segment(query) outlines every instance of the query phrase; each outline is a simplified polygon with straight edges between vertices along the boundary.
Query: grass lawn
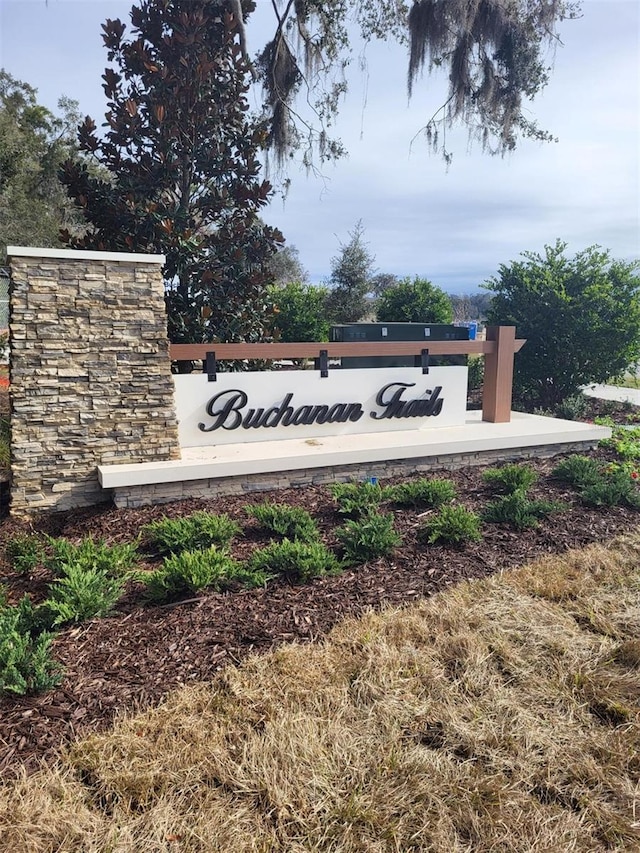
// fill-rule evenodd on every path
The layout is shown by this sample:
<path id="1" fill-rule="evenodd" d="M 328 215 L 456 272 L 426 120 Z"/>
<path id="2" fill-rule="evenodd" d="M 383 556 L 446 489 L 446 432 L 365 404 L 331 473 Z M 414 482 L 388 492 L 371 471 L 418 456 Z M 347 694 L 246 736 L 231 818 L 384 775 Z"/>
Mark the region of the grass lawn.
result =
<path id="1" fill-rule="evenodd" d="M 172 694 L 159 708 L 120 720 L 113 730 L 76 743 L 56 765 L 0 787 L 0 835 L 4 848 L 15 853 L 45 851 L 182 851 L 186 853 L 260 851 L 264 853 L 422 851 L 488 853 L 492 851 L 640 851 L 640 532 L 614 541 L 553 557 L 487 579 L 463 583 L 420 603 L 341 623 L 324 642 L 308 646 L 288 645 L 224 670 L 211 685 L 195 685 Z"/>

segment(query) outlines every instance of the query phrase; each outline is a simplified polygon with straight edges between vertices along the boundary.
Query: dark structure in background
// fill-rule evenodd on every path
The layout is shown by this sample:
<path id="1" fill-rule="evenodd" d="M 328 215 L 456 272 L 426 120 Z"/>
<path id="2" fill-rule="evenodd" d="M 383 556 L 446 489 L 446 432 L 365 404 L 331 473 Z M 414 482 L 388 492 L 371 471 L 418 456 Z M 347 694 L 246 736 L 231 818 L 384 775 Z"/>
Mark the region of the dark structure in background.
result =
<path id="1" fill-rule="evenodd" d="M 446 324 L 396 323 L 352 323 L 354 324 L 335 325 L 330 328 L 329 342 L 343 342 L 416 341 L 424 342 L 424 346 L 428 349 L 430 341 L 469 340 L 469 328 Z M 359 356 L 357 357 L 341 357 L 342 368 L 351 369 L 355 368 L 420 366 L 420 356 Z M 432 356 L 428 360 L 432 366 L 455 365 L 466 365 L 467 359 L 466 355 Z"/>

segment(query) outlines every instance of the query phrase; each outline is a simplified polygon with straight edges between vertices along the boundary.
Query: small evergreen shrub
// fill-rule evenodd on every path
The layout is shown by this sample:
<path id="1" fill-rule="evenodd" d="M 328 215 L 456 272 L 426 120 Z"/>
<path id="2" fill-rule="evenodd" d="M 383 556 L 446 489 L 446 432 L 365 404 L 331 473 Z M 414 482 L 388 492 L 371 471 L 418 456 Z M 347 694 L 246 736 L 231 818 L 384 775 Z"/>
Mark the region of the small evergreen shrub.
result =
<path id="1" fill-rule="evenodd" d="M 111 577 L 103 570 L 96 568 L 87 568 L 80 563 L 61 565 L 61 577 L 54 581 L 50 588 L 50 595 L 43 604 L 43 608 L 51 614 L 51 625 L 56 626 L 71 622 L 80 622 L 93 618 L 105 616 L 112 610 L 123 592 L 126 577 Z"/>
<path id="2" fill-rule="evenodd" d="M 321 542 L 308 542 L 292 541 L 286 538 L 279 542 L 273 542 L 265 548 L 254 551 L 247 563 L 247 569 L 251 572 L 259 572 L 271 577 L 280 574 L 294 581 L 306 582 L 313 578 L 339 572 L 341 566 L 334 554 Z"/>
<path id="3" fill-rule="evenodd" d="M 168 556 L 161 567 L 149 573 L 139 575 L 138 579 L 145 584 L 148 597 L 154 601 L 169 601 L 187 593 L 195 593 L 205 589 L 220 591 L 227 588 L 233 581 L 243 583 L 249 586 L 263 586 L 268 578 L 265 574 L 247 571 L 227 553 L 214 545 L 205 550 L 185 551 Z"/>
<path id="4" fill-rule="evenodd" d="M 375 510 L 383 498 L 383 490 L 379 484 L 367 481 L 359 483 L 334 483 L 330 488 L 339 513 L 350 516 L 357 517 Z"/>
<path id="5" fill-rule="evenodd" d="M 371 512 L 358 519 L 352 519 L 336 531 L 336 535 L 343 548 L 346 562 L 350 564 L 359 564 L 378 557 L 390 554 L 401 542 L 401 537 L 393 528 L 394 517 L 392 513 L 382 514 Z"/>
<path id="6" fill-rule="evenodd" d="M 142 532 L 144 540 L 161 554 L 178 554 L 184 551 L 192 551 L 209 548 L 213 546 L 228 546 L 241 529 L 239 525 L 225 514 L 215 515 L 202 511 L 198 511 L 189 516 L 178 518 L 164 518 L 144 526 Z"/>
<path id="7" fill-rule="evenodd" d="M 623 469 L 615 469 L 609 472 L 605 471 L 597 481 L 587 485 L 580 491 L 580 498 L 587 506 L 609 506 L 624 505 L 634 508 L 640 508 L 640 497 L 636 480 Z"/>
<path id="8" fill-rule="evenodd" d="M 318 527 L 309 513 L 302 508 L 275 503 L 271 503 L 267 501 L 260 504 L 245 507 L 245 511 L 270 531 L 290 539 L 308 542 L 318 541 L 320 537 Z"/>
<path id="9" fill-rule="evenodd" d="M 417 480 L 411 481 L 388 487 L 384 491 L 384 497 L 396 504 L 403 506 L 411 506 L 415 507 L 422 506 L 436 508 L 452 501 L 456 495 L 455 485 L 450 480 L 421 478 Z"/>
<path id="10" fill-rule="evenodd" d="M 9 540 L 5 546 L 5 556 L 14 571 L 20 574 L 27 574 L 43 561 L 44 557 L 44 550 L 42 541 L 38 536 L 31 534 L 16 534 Z"/>
<path id="11" fill-rule="evenodd" d="M 551 476 L 569 484 L 580 488 L 594 483 L 600 479 L 601 475 L 601 466 L 593 458 L 577 454 L 566 458 L 558 463 L 551 472 Z"/>
<path id="12" fill-rule="evenodd" d="M 470 355 L 468 361 L 468 391 L 474 391 L 479 389 L 483 386 L 484 378 L 484 358 L 480 356 L 476 356 Z"/>
<path id="13" fill-rule="evenodd" d="M 501 497 L 487 506 L 483 514 L 483 520 L 492 523 L 507 524 L 518 530 L 522 530 L 538 526 L 539 519 L 545 518 L 554 513 L 559 512 L 564 508 L 562 503 L 528 499 L 525 492 L 520 489 L 512 493 Z"/>
<path id="14" fill-rule="evenodd" d="M 440 543 L 456 545 L 461 545 L 467 542 L 479 541 L 483 538 L 480 529 L 480 519 L 477 514 L 460 505 L 446 505 L 441 507 L 438 513 L 424 520 L 419 533 L 420 539 L 431 544 Z"/>
<path id="15" fill-rule="evenodd" d="M 555 407 L 555 413 L 556 417 L 568 420 L 580 420 L 586 416 L 588 405 L 587 399 L 583 393 L 578 393 L 567 397 Z"/>
<path id="16" fill-rule="evenodd" d="M 113 577 L 124 576 L 133 566 L 138 556 L 137 544 L 133 543 L 116 544 L 111 546 L 106 545 L 103 540 L 95 541 L 89 536 L 76 545 L 63 538 L 57 538 L 47 537 L 48 553 L 43 561 L 54 574 L 65 577 L 71 568 L 78 572 L 93 572 L 97 575 L 103 575 Z"/>
<path id="17" fill-rule="evenodd" d="M 51 646 L 54 636 L 47 632 L 35 633 L 32 629 L 34 618 L 34 610 L 30 601 L 26 595 L 16 607 L 0 605 L 0 694 L 9 693 L 21 695 L 40 692 L 51 688 L 58 684 L 62 677 L 59 664 L 51 657 Z"/>
<path id="18" fill-rule="evenodd" d="M 483 477 L 484 481 L 498 491 L 511 494 L 519 490 L 526 491 L 537 481 L 537 474 L 530 466 L 522 464 L 510 463 L 497 468 L 490 468 L 483 472 Z"/>

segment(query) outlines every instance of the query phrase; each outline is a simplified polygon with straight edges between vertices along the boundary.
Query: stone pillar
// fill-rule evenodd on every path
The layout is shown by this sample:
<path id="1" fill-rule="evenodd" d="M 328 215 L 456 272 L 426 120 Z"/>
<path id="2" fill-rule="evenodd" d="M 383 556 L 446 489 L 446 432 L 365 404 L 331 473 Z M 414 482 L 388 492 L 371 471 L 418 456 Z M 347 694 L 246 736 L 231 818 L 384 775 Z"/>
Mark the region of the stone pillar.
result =
<path id="1" fill-rule="evenodd" d="M 96 465 L 180 459 L 173 381 L 170 369 L 162 274 L 164 256 L 65 250 L 8 247 L 11 276 L 10 310 L 11 450 L 12 463 L 11 514 L 22 515 L 44 510 L 64 510 L 109 500 L 98 481 Z"/>

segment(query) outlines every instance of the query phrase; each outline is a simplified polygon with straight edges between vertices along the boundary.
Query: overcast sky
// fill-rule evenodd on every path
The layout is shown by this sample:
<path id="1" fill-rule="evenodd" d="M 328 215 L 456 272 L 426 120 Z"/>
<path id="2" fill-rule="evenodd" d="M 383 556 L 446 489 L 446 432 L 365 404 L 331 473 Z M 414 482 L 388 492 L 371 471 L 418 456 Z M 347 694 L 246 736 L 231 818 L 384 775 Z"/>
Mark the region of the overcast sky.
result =
<path id="1" fill-rule="evenodd" d="M 560 140 L 551 144 L 523 142 L 513 155 L 503 159 L 483 155 L 478 148 L 469 149 L 463 132 L 451 140 L 455 159 L 447 172 L 440 157 L 429 154 L 421 140 L 409 143 L 441 101 L 446 81 L 425 77 L 408 104 L 406 94 L 406 51 L 397 45 L 373 44 L 367 48 L 368 75 L 361 73 L 354 59 L 349 92 L 335 131 L 349 151 L 348 159 L 324 168 L 324 177 L 311 176 L 294 166 L 289 175 L 293 181 L 285 204 L 276 197 L 263 218 L 281 229 L 316 282 L 328 276 L 331 261 L 360 219 L 378 271 L 406 275 L 423 275 L 450 292 L 469 292 L 524 250 L 538 251 L 559 237 L 567 242 L 571 254 L 595 243 L 628 260 L 640 258 L 640 4 L 635 0 L 584 0 L 582 18 L 562 25 L 563 48 L 558 49 L 550 84 L 532 105 L 532 116 Z M 106 106 L 100 79 L 107 62 L 99 25 L 108 17 L 129 21 L 130 0 L 0 0 L 0 66 L 37 89 L 40 102 L 54 110 L 61 94 L 78 100 L 83 114 L 90 114 L 100 124 Z M 257 0 L 258 13 L 248 26 L 252 46 L 257 50 L 270 18 L 271 0 Z"/>

